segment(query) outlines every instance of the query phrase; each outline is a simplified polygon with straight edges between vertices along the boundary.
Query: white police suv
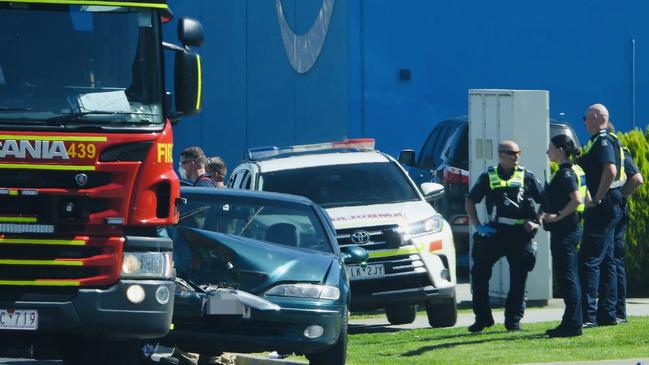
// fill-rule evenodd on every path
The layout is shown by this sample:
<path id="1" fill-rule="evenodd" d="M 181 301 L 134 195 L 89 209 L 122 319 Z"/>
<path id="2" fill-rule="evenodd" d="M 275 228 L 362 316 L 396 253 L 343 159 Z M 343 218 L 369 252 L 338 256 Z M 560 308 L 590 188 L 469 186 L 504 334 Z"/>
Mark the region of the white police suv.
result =
<path id="1" fill-rule="evenodd" d="M 248 159 L 234 169 L 228 182 L 227 187 L 288 193 L 308 197 L 326 210 L 334 225 L 340 246 L 359 245 L 369 252 L 368 264 L 347 266 L 346 271 L 350 280 L 352 296 L 350 310 L 357 311 L 385 308 L 388 321 L 392 324 L 412 323 L 416 315 L 416 305 L 426 306 L 429 323 L 434 327 L 448 327 L 456 323 L 455 270 L 455 249 L 450 226 L 427 201 L 444 192 L 440 184 L 425 183 L 418 189 L 398 162 L 388 155 L 374 149 L 374 139 L 351 139 L 339 142 L 282 147 L 265 147 L 248 150 Z"/>

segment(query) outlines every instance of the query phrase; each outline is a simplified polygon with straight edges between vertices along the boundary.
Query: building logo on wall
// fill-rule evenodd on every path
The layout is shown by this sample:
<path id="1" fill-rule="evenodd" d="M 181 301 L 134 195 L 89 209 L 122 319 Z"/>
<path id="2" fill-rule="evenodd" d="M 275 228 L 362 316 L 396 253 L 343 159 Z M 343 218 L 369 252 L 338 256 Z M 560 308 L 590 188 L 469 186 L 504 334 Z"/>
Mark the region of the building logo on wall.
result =
<path id="1" fill-rule="evenodd" d="M 314 22 L 305 34 L 297 35 L 288 23 L 286 19 L 282 5 L 281 0 L 275 0 L 279 24 L 287 56 L 291 65 L 296 72 L 301 73 L 306 73 L 312 68 L 319 56 L 326 39 L 327 34 L 333 10 L 335 0 L 322 0 L 322 5 Z"/>

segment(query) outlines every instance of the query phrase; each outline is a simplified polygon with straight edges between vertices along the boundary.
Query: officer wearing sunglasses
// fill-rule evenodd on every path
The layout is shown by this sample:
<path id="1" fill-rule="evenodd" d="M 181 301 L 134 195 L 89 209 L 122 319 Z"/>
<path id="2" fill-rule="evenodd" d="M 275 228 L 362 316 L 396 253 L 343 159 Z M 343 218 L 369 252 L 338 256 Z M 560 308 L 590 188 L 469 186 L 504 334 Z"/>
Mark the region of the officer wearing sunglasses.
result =
<path id="1" fill-rule="evenodd" d="M 475 185 L 466 197 L 465 208 L 470 221 L 476 228 L 477 233 L 472 250 L 473 265 L 471 269 L 473 304 L 475 323 L 468 327 L 469 332 L 480 332 L 484 329 L 493 325 L 494 321 L 489 303 L 489 282 L 494 264 L 503 256 L 507 258 L 510 270 L 510 287 L 505 306 L 505 326 L 508 331 L 520 331 L 520 321 L 523 316 L 525 285 L 528 273 L 533 268 L 535 261 L 535 252 L 531 241 L 538 228 L 537 215 L 532 201 L 540 204 L 542 196 L 542 187 L 535 175 L 519 165 L 521 151 L 517 143 L 510 141 L 503 141 L 498 145 L 499 165 L 490 167 L 479 177 Z M 486 205 L 489 216 L 489 222 L 480 222 L 474 206 L 486 197 Z"/>

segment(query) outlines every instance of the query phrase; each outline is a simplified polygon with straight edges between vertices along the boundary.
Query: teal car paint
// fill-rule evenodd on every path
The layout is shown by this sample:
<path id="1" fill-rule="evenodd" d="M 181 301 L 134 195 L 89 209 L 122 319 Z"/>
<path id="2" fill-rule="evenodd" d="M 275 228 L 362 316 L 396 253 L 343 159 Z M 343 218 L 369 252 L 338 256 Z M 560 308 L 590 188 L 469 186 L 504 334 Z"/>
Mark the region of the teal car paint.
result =
<path id="1" fill-rule="evenodd" d="M 181 209 L 180 224 L 167 232 L 174 240 L 174 259 L 178 276 L 173 320 L 174 328 L 160 343 L 210 357 L 221 352 L 252 352 L 273 351 L 306 355 L 311 364 L 345 364 L 348 311 L 350 296 L 349 281 L 345 269 L 345 261 L 359 263 L 367 259 L 367 253 L 363 248 L 350 247 L 341 253 L 332 223 L 322 208 L 306 198 L 282 194 L 229 189 L 188 188 L 182 188 L 182 196 L 188 201 Z M 243 303 L 240 295 L 259 299 L 259 307 Z"/>

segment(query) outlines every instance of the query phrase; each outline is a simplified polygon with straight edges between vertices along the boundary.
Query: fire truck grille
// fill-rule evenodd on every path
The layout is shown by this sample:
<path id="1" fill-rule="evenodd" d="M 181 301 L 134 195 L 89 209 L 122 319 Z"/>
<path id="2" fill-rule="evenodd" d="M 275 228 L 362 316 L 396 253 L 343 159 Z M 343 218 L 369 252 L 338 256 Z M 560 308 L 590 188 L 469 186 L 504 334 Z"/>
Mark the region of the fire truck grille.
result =
<path id="1" fill-rule="evenodd" d="M 7 216 L 26 216 L 37 217 L 38 221 L 32 223 L 47 224 L 81 224 L 87 222 L 89 214 L 105 211 L 109 206 L 109 201 L 106 199 L 92 199 L 88 197 L 78 196 L 44 195 L 26 196 L 0 195 L 0 215 Z"/>
<path id="2" fill-rule="evenodd" d="M 0 236 L 0 287 L 0 293 L 8 287 L 73 287 L 104 286 L 112 284 L 118 280 L 121 270 L 122 239 L 118 237 L 90 238 L 86 236 L 78 236 L 60 239 L 37 237 L 9 236 Z"/>
<path id="3" fill-rule="evenodd" d="M 77 181 L 77 176 L 80 172 L 74 171 L 31 170 L 18 170 L 8 169 L 0 171 L 0 187 L 13 188 L 36 188 L 80 189 L 80 188 L 87 189 L 94 188 L 106 185 L 111 182 L 111 173 L 105 172 L 88 171 L 83 173 L 88 178 L 84 180 L 78 179 L 85 183 L 81 186 Z"/>
<path id="4" fill-rule="evenodd" d="M 98 275 L 99 273 L 99 268 L 67 267 L 64 270 L 57 266 L 50 267 L 44 266 L 32 266 L 28 267 L 22 266 L 12 266 L 10 267 L 0 267 L 0 280 L 16 280 L 20 281 L 25 280 L 34 280 L 35 278 L 54 279 L 81 279 Z"/>

